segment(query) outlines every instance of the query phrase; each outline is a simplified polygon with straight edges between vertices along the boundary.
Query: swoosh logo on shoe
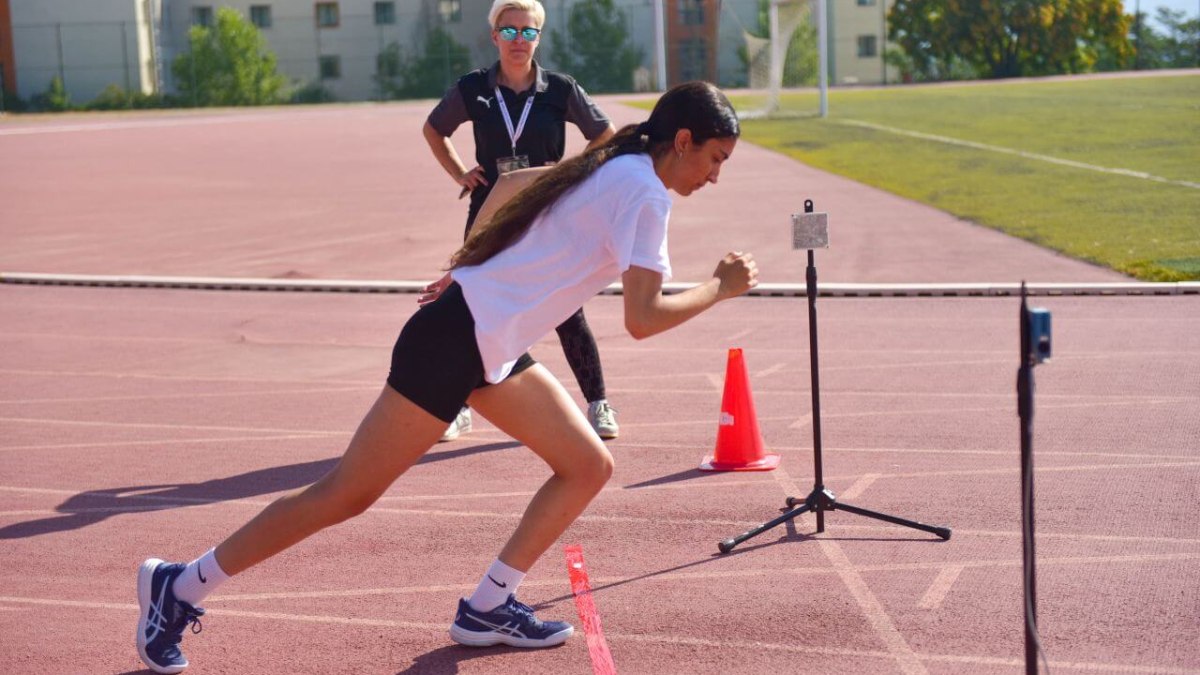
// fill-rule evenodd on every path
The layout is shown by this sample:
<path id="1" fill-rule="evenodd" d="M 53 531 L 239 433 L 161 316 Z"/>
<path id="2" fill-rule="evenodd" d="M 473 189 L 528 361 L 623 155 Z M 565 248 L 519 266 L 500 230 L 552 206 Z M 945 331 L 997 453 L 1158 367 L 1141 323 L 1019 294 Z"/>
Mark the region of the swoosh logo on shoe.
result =
<path id="1" fill-rule="evenodd" d="M 202 573 L 200 564 L 197 564 L 197 572 L 199 579 L 201 583 L 206 584 L 207 580 Z"/>
<path id="2" fill-rule="evenodd" d="M 507 587 L 507 583 L 501 583 L 497 581 L 493 578 L 489 575 L 487 575 L 488 579 L 490 580 L 499 587 L 501 588 L 505 588 Z"/>

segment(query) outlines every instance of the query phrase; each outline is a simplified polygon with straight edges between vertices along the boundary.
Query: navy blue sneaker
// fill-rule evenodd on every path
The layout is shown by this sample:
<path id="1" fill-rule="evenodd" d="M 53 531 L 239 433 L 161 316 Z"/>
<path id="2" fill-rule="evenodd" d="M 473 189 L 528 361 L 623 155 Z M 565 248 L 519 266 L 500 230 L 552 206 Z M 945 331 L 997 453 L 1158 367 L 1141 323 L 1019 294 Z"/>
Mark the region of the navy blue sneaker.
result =
<path id="1" fill-rule="evenodd" d="M 199 633 L 201 628 L 199 618 L 204 614 L 204 610 L 176 599 L 172 588 L 174 580 L 187 566 L 180 563 L 169 564 L 152 557 L 141 564 L 138 576 L 138 599 L 141 612 L 137 629 L 136 641 L 141 660 L 153 671 L 168 675 L 182 672 L 189 664 L 179 647 L 185 629 L 190 623 L 193 633 Z"/>
<path id="2" fill-rule="evenodd" d="M 525 648 L 538 648 L 555 646 L 564 642 L 574 633 L 574 628 L 566 622 L 552 621 L 544 622 L 536 618 L 531 608 L 516 600 L 514 595 L 510 595 L 505 603 L 488 612 L 479 612 L 470 607 L 466 599 L 460 599 L 457 614 L 449 633 L 454 641 L 467 646 L 489 646 L 499 644 Z"/>

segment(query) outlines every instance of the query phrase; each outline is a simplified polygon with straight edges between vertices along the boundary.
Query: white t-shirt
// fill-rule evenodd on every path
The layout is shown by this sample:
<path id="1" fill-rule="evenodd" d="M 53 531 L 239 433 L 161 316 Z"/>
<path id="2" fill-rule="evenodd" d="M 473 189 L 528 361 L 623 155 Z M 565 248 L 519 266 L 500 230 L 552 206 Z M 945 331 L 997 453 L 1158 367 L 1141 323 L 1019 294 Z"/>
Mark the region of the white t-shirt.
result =
<path id="1" fill-rule="evenodd" d="M 667 230 L 671 201 L 647 154 L 630 154 L 611 159 L 541 214 L 521 239 L 481 265 L 454 269 L 451 277 L 460 284 L 476 324 L 475 331 L 487 382 L 495 383 L 505 379 L 517 359 L 535 343 L 633 265 L 661 273 L 666 281 L 672 275 L 667 250 Z"/>

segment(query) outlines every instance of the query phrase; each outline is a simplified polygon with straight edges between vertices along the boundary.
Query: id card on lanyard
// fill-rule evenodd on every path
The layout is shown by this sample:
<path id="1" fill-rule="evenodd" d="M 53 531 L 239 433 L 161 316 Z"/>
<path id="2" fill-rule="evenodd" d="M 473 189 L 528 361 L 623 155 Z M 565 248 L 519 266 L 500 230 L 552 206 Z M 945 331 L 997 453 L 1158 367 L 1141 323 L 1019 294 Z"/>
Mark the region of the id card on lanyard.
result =
<path id="1" fill-rule="evenodd" d="M 529 155 L 516 155 L 516 144 L 522 134 L 534 100 L 535 94 L 531 93 L 522 111 L 521 116 L 515 129 L 499 85 L 495 89 L 496 98 L 509 136 L 513 155 L 506 157 L 497 158 L 497 169 L 499 174 L 530 167 Z"/>

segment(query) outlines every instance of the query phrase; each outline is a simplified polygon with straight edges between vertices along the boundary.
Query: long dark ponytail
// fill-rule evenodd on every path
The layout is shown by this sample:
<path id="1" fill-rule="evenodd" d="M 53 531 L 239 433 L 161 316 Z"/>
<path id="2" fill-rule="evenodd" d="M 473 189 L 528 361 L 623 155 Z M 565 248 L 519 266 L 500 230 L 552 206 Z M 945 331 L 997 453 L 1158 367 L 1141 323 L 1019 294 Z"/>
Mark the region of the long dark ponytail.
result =
<path id="1" fill-rule="evenodd" d="M 712 138 L 738 137 L 740 126 L 734 109 L 724 94 L 715 86 L 706 82 L 696 81 L 677 85 L 661 96 L 646 123 L 624 126 L 604 145 L 561 162 L 500 208 L 489 221 L 474 229 L 465 243 L 451 258 L 450 269 L 481 264 L 513 244 L 525 234 L 539 214 L 613 158 L 627 154 L 649 154 L 655 158 L 672 151 L 677 132 L 682 129 L 689 129 L 694 143 L 702 143 Z"/>

